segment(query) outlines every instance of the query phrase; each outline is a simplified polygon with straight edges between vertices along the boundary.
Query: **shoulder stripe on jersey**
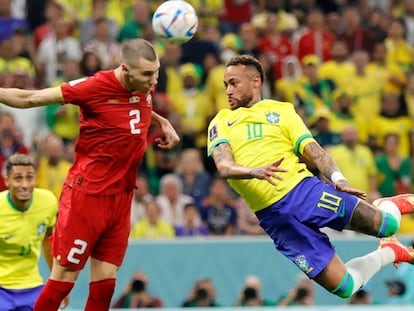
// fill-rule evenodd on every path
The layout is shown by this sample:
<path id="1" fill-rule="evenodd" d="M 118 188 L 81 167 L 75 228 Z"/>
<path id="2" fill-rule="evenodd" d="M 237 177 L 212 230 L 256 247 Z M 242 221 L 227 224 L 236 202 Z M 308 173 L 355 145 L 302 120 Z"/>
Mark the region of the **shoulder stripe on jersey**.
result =
<path id="1" fill-rule="evenodd" d="M 313 138 L 314 137 L 310 134 L 306 134 L 302 136 L 296 141 L 294 149 L 294 153 L 298 156 L 300 155 L 299 150 L 300 145 L 305 139 L 309 138 Z"/>
<path id="2" fill-rule="evenodd" d="M 218 145 L 222 143 L 228 143 L 228 140 L 226 139 L 221 139 L 215 142 L 215 143 L 211 145 L 208 151 L 208 154 L 206 155 L 211 156 L 212 150 Z"/>

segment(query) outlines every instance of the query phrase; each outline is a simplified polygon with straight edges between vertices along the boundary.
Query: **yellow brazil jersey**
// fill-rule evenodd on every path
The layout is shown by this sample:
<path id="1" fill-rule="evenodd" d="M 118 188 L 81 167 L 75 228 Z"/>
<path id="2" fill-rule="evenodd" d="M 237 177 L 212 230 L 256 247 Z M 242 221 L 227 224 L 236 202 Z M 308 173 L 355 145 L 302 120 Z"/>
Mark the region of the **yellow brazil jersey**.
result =
<path id="1" fill-rule="evenodd" d="M 222 143 L 229 143 L 236 162 L 240 165 L 248 167 L 258 167 L 266 165 L 284 157 L 280 167 L 287 169 L 286 173 L 277 173 L 283 177 L 283 181 L 276 180 L 277 186 L 272 185 L 266 181 L 257 179 L 229 179 L 228 181 L 232 188 L 244 198 L 251 209 L 255 212 L 269 206 L 282 198 L 304 178 L 312 175 L 303 163 L 299 163 L 298 154 L 302 154 L 305 145 L 315 141 L 311 133 L 290 103 L 271 100 L 263 100 L 248 108 L 239 108 L 235 110 L 225 109 L 221 110 L 210 123 L 208 131 L 208 152 L 210 156 L 214 147 Z"/>
<path id="2" fill-rule="evenodd" d="M 57 200 L 54 194 L 50 191 L 45 189 L 35 188 L 33 192 L 33 197 L 29 209 L 24 212 L 17 209 L 11 202 L 8 189 L 0 193 L 0 286 L 9 289 L 21 289 L 32 288 L 43 284 L 43 280 L 39 272 L 38 265 L 42 243 L 45 237 L 47 229 L 55 225 L 58 206 Z"/>

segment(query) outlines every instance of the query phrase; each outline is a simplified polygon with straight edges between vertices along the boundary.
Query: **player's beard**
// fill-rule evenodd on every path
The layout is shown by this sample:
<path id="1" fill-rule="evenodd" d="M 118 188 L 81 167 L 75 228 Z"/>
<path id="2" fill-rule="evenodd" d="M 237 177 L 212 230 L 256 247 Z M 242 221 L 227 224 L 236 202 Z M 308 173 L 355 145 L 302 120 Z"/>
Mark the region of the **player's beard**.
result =
<path id="1" fill-rule="evenodd" d="M 240 99 L 232 98 L 233 102 L 235 102 L 235 105 L 231 106 L 231 109 L 234 110 L 240 107 L 250 107 L 253 103 L 253 96 L 251 93 L 240 96 Z"/>

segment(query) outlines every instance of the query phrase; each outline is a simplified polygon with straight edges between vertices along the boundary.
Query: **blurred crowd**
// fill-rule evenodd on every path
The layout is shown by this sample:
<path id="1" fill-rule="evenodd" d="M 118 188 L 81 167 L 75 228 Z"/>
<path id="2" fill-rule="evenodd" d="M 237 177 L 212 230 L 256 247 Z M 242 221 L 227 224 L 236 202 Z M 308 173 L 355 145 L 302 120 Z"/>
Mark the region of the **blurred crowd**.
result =
<path id="1" fill-rule="evenodd" d="M 252 54 L 261 61 L 267 71 L 262 97 L 292 102 L 321 145 L 329 151 L 352 186 L 366 191 L 369 201 L 413 190 L 414 125 L 414 0 L 205 0 L 188 0 L 195 8 L 199 17 L 198 31 L 193 39 L 182 45 L 175 45 L 155 36 L 151 27 L 151 15 L 162 1 L 132 0 L 0 0 L 0 86 L 30 89 L 46 87 L 92 75 L 99 70 L 113 69 L 118 63 L 120 45 L 125 39 L 141 37 L 153 42 L 160 56 L 161 65 L 159 82 L 154 99 L 154 110 L 169 119 L 181 137 L 181 145 L 173 150 L 160 150 L 153 141 L 161 134 L 154 128 L 148 136 L 149 148 L 137 174 L 137 187 L 132 205 L 131 239 L 218 235 L 264 234 L 254 216 L 241 198 L 229 189 L 225 181 L 217 177 L 213 161 L 207 157 L 206 144 L 207 125 L 219 109 L 227 108 L 227 98 L 223 81 L 224 63 L 235 54 Z M 42 122 L 30 125 L 24 122 L 26 113 L 0 109 L 0 160 L 2 167 L 8 156 L 16 152 L 34 154 L 38 162 L 39 186 L 50 189 L 58 196 L 67 171 L 74 157 L 74 145 L 79 129 L 79 111 L 77 105 L 50 105 L 42 111 Z M 404 215 L 400 233 L 414 233 L 414 216 Z M 46 135 L 35 129 L 47 127 Z M 0 177 L 0 190 L 6 189 Z M 34 127 L 27 138 L 27 127 Z M 309 167 L 316 174 L 320 174 L 315 168 Z"/>
<path id="2" fill-rule="evenodd" d="M 316 300 L 316 284 L 301 272 L 296 277 L 294 284 L 291 288 L 287 287 L 281 295 L 269 295 L 269 297 L 265 297 L 261 279 L 256 275 L 247 275 L 242 283 L 238 288 L 238 296 L 234 297 L 234 301 L 233 306 L 242 307 L 297 306 L 315 306 L 321 303 Z M 414 289 L 412 285 L 411 278 L 414 271 L 410 265 L 404 265 L 404 272 L 399 274 L 393 279 L 387 279 L 383 284 L 386 294 L 383 301 L 379 302 L 375 300 L 369 283 L 358 291 L 348 299 L 343 302 L 344 305 L 377 305 L 381 304 L 404 305 L 409 305 L 414 303 Z M 166 307 L 162 295 L 152 292 L 148 275 L 143 271 L 136 271 L 126 285 L 124 290 L 119 297 L 115 297 L 112 308 L 162 308 Z M 177 307 L 205 308 L 212 307 L 224 307 L 220 302 L 220 293 L 217 292 L 215 282 L 210 278 L 206 277 L 202 277 L 195 280 L 187 295 Z"/>

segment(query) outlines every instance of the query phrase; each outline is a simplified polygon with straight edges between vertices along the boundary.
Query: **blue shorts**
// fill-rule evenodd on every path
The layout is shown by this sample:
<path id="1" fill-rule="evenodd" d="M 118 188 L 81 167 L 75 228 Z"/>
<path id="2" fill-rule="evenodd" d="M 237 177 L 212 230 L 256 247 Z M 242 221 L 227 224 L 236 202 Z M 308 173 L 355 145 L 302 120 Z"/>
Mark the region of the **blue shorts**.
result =
<path id="1" fill-rule="evenodd" d="M 44 285 L 33 288 L 25 289 L 7 289 L 0 286 L 0 311 L 29 311 L 33 310 L 34 305 Z"/>
<path id="2" fill-rule="evenodd" d="M 262 227 L 272 239 L 277 249 L 292 261 L 311 278 L 316 277 L 328 264 L 334 256 L 335 251 L 327 235 L 321 232 L 318 228 L 327 227 L 340 231 L 344 229 L 349 222 L 359 199 L 355 196 L 335 190 L 333 186 L 325 183 L 316 177 L 309 177 L 302 181 L 283 198 L 274 204 L 256 213 Z"/>

